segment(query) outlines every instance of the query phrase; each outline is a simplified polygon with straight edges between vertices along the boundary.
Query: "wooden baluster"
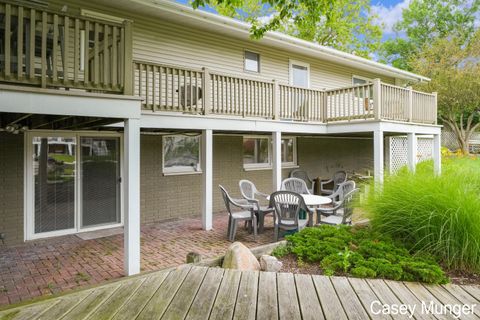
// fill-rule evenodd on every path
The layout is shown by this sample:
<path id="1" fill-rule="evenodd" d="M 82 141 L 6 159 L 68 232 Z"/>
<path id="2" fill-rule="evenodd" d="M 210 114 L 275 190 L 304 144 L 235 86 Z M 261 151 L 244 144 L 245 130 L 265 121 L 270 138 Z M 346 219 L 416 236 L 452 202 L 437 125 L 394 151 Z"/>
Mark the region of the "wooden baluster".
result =
<path id="1" fill-rule="evenodd" d="M 84 80 L 85 86 L 88 86 L 90 81 L 90 69 L 89 54 L 90 50 L 89 46 L 90 42 L 90 22 L 86 20 L 85 21 L 85 34 L 84 55 Z M 123 35 L 122 33 L 122 37 L 123 39 Z"/>
<path id="2" fill-rule="evenodd" d="M 4 42 L 5 58 L 4 56 L 5 62 L 4 71 L 6 80 L 10 78 L 11 68 L 11 5 L 7 3 L 5 6 L 4 28 L 5 32 Z"/>
<path id="3" fill-rule="evenodd" d="M 69 41 L 70 43 L 70 22 L 69 17 L 65 16 L 64 17 L 64 26 L 62 50 L 63 56 L 62 60 L 63 62 L 62 70 L 63 72 L 63 83 L 66 87 L 69 79 L 70 51 Z"/>
<path id="4" fill-rule="evenodd" d="M 23 46 L 24 24 L 24 11 L 23 7 L 18 7 L 17 39 L 17 79 L 21 80 L 22 78 L 23 80 Z"/>
<path id="5" fill-rule="evenodd" d="M 42 21 L 41 42 L 41 84 L 42 88 L 46 88 L 46 81 L 47 59 L 47 55 L 46 57 L 47 51 L 47 26 L 48 28 L 47 21 L 47 14 L 46 12 L 42 12 Z"/>
<path id="6" fill-rule="evenodd" d="M 118 68 L 117 45 L 118 31 L 118 27 L 113 25 L 112 30 L 112 44 L 111 48 L 112 56 L 111 54 L 112 59 L 111 64 L 111 84 L 113 88 L 118 88 L 118 79 L 117 72 Z"/>
<path id="7" fill-rule="evenodd" d="M 94 69 L 93 67 L 94 72 L 93 77 L 94 81 L 94 85 L 97 89 L 99 85 L 100 67 L 99 62 L 100 64 L 100 59 L 99 54 L 100 56 L 99 49 L 99 39 L 100 27 L 99 23 L 95 23 L 94 26 L 94 52 L 93 61 Z"/>
<path id="8" fill-rule="evenodd" d="M 150 76 L 150 66 L 149 64 L 145 64 L 144 66 L 145 70 L 145 105 L 147 109 L 149 109 L 151 104 L 152 104 L 150 100 L 150 87 L 151 83 Z"/>
<path id="9" fill-rule="evenodd" d="M 110 73 L 110 57 L 109 46 L 110 28 L 106 23 L 104 26 L 104 33 L 103 54 L 103 83 L 104 87 L 109 88 L 113 88 Z M 112 47 L 113 45 L 113 36 L 112 38 Z"/>
<path id="10" fill-rule="evenodd" d="M 58 51 L 57 47 L 59 34 L 58 15 L 54 13 L 53 20 L 53 36 L 52 65 L 52 81 L 55 86 L 57 84 L 57 80 L 58 72 L 57 68 L 58 60 L 57 62 Z"/>
<path id="11" fill-rule="evenodd" d="M 35 77 L 35 43 L 36 21 L 36 13 L 35 9 L 30 9 L 30 27 L 29 32 L 28 61 L 28 71 L 27 71 L 30 79 L 33 80 Z"/>
<path id="12" fill-rule="evenodd" d="M 158 99 L 159 101 L 157 106 L 158 110 L 162 110 L 163 89 L 162 85 L 163 79 L 163 70 L 162 66 L 158 66 L 158 75 L 159 79 L 158 92 Z"/>

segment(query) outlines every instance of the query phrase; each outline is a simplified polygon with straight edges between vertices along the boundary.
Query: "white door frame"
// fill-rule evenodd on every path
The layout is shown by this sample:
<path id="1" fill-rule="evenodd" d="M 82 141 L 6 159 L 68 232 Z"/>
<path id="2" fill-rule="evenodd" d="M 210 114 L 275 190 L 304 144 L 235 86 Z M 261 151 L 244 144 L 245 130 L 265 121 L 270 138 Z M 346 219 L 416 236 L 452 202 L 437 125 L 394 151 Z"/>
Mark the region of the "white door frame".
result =
<path id="1" fill-rule="evenodd" d="M 123 134 L 115 132 L 83 131 L 67 131 L 34 130 L 26 132 L 24 142 L 25 148 L 24 171 L 24 241 L 50 237 L 65 235 L 123 226 L 124 222 L 124 212 L 123 199 L 124 195 L 123 186 L 120 187 L 120 223 L 108 224 L 97 226 L 82 228 L 81 223 L 82 204 L 81 183 L 80 150 L 81 146 L 80 141 L 80 137 L 115 137 L 119 138 L 120 177 L 123 177 L 124 170 L 123 157 Z M 32 137 L 71 137 L 76 139 L 76 146 L 75 152 L 76 156 L 75 171 L 75 194 L 74 199 L 75 213 L 74 228 L 62 230 L 39 233 L 35 234 L 35 217 L 34 206 L 35 200 L 34 195 L 33 148 Z"/>

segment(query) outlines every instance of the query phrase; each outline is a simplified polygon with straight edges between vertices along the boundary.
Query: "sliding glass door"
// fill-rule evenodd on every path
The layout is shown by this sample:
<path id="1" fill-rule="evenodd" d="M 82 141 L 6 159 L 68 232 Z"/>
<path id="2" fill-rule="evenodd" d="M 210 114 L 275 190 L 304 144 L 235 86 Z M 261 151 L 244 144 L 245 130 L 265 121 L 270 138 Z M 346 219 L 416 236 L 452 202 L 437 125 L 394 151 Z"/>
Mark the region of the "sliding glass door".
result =
<path id="1" fill-rule="evenodd" d="M 120 225 L 122 221 L 121 216 L 121 145 L 120 136 L 114 135 L 60 134 L 29 133 L 27 173 L 27 239 L 31 239 L 70 233 Z"/>
<path id="2" fill-rule="evenodd" d="M 81 145 L 80 150 L 81 162 L 81 209 L 82 207 L 81 224 L 82 228 L 109 224 L 120 223 L 120 161 L 119 138 L 113 137 L 109 138 L 89 137 L 81 137 Z"/>

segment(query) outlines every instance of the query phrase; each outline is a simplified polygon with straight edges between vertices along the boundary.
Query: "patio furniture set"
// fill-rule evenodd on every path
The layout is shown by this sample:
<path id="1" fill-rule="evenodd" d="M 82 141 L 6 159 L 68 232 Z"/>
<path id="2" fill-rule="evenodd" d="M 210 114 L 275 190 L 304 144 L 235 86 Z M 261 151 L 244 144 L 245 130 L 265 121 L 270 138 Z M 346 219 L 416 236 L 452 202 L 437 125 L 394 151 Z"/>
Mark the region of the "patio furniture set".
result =
<path id="1" fill-rule="evenodd" d="M 239 185 L 240 191 L 243 198 L 239 199 L 232 198 L 224 187 L 219 185 L 229 217 L 228 230 L 228 239 L 233 242 L 235 237 L 238 222 L 244 222 L 246 227 L 256 236 L 264 231 L 264 220 L 266 215 L 272 214 L 274 221 L 274 240 L 278 242 L 280 231 L 289 232 L 299 231 L 306 226 L 314 226 L 314 213 L 316 213 L 316 224 L 328 224 L 333 225 L 350 224 L 353 211 L 352 200 L 359 190 L 353 180 L 347 180 L 347 175 L 345 171 L 337 171 L 330 180 L 320 182 L 320 195 L 312 194 L 316 183 L 310 179 L 305 171 L 295 170 L 290 173 L 290 177 L 282 181 L 280 190 L 274 192 L 270 195 L 260 192 L 256 187 L 254 183 L 248 180 L 240 180 Z M 267 201 L 268 205 L 261 204 Z"/>

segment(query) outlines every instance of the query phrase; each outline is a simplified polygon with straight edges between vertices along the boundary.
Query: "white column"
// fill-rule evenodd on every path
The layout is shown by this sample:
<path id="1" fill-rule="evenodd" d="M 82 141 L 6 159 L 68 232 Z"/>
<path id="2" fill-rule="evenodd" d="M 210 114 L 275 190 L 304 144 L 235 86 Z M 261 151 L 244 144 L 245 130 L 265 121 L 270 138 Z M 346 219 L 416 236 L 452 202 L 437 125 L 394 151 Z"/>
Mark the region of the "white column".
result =
<path id="1" fill-rule="evenodd" d="M 140 272 L 140 119 L 129 119 L 125 120 L 124 135 L 124 177 L 123 181 L 124 193 L 124 266 L 126 275 L 133 275 Z"/>
<path id="2" fill-rule="evenodd" d="M 282 179 L 282 171 L 281 162 L 282 164 L 281 153 L 282 150 L 281 145 L 281 131 L 277 131 L 272 133 L 272 142 L 273 146 L 272 159 L 272 168 L 273 182 L 272 187 L 274 192 L 280 190 L 281 183 Z"/>
<path id="3" fill-rule="evenodd" d="M 433 146 L 433 155 L 434 167 L 434 171 L 436 175 L 440 175 L 441 173 L 441 136 L 440 134 L 436 134 L 434 135 Z"/>
<path id="4" fill-rule="evenodd" d="M 375 182 L 379 184 L 383 184 L 384 174 L 384 136 L 383 131 L 379 130 L 375 130 L 374 133 L 373 145 L 374 153 L 374 174 Z"/>
<path id="5" fill-rule="evenodd" d="M 202 130 L 201 149 L 201 162 L 203 174 L 202 175 L 202 221 L 202 226 L 204 230 L 212 230 L 212 224 L 213 182 L 213 134 L 211 129 L 206 130 Z"/>
<path id="6" fill-rule="evenodd" d="M 417 161 L 417 138 L 415 134 L 416 133 L 408 133 L 407 136 L 407 161 L 409 169 L 413 172 L 415 172 Z"/>

